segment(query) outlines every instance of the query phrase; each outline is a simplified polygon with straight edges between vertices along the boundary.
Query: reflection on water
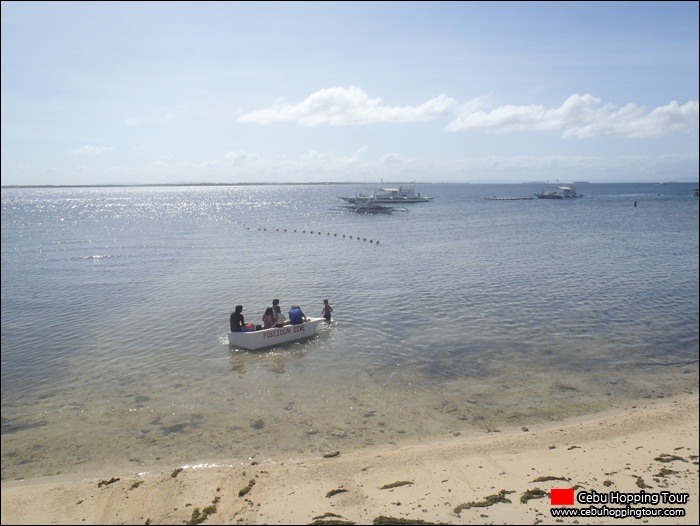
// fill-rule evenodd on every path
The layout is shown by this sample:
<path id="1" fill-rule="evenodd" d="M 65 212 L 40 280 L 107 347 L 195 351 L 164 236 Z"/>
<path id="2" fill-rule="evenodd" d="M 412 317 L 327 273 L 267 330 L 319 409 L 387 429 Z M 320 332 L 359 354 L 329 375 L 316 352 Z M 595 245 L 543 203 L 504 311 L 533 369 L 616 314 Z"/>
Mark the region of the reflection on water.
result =
<path id="1" fill-rule="evenodd" d="M 307 354 L 303 348 L 292 351 L 276 351 L 272 350 L 260 351 L 230 350 L 231 364 L 232 370 L 240 374 L 245 374 L 250 370 L 262 369 L 280 375 L 286 374 L 286 365 L 288 358 L 296 361 Z M 287 344 L 282 347 L 290 347 L 296 344 Z M 297 342 L 296 347 L 301 346 Z"/>

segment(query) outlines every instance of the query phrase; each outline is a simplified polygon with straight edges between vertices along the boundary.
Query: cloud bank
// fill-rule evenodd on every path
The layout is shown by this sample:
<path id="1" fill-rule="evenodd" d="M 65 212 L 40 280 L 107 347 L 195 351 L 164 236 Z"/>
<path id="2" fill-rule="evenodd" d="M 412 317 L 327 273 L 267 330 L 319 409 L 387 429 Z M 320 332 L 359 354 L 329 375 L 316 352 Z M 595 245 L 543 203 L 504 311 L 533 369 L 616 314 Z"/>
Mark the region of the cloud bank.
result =
<path id="1" fill-rule="evenodd" d="M 319 90 L 297 104 L 278 102 L 267 108 L 247 113 L 239 118 L 239 122 L 265 125 L 277 122 L 295 122 L 303 127 L 324 125 L 339 126 L 378 123 L 422 122 L 440 119 L 451 119 L 444 129 L 449 132 L 464 132 L 482 130 L 493 133 L 509 133 L 527 131 L 561 131 L 563 138 L 581 139 L 604 136 L 613 136 L 631 138 L 649 138 L 694 133 L 698 132 L 699 101 L 690 101 L 682 105 L 675 101 L 648 111 L 645 107 L 632 103 L 619 107 L 612 104 L 603 104 L 601 99 L 590 94 L 573 94 L 558 107 L 548 108 L 542 105 L 504 105 L 489 109 L 480 108 L 484 103 L 476 99 L 459 108 L 456 100 L 443 94 L 416 106 L 388 106 L 379 98 L 371 98 L 360 88 L 352 86 L 347 88 L 337 87 Z"/>
<path id="2" fill-rule="evenodd" d="M 113 147 L 101 146 L 92 146 L 87 145 L 80 147 L 73 150 L 70 153 L 75 156 L 80 155 L 98 155 L 105 152 L 110 151 L 115 149 Z"/>
<path id="3" fill-rule="evenodd" d="M 681 106 L 675 101 L 648 112 L 644 107 L 631 103 L 619 108 L 611 104 L 602 104 L 601 99 L 589 94 L 583 95 L 573 94 L 560 107 L 548 109 L 540 105 L 517 106 L 507 105 L 498 107 L 489 111 L 465 111 L 447 125 L 446 130 L 453 132 L 480 129 L 500 133 L 540 130 L 544 131 L 559 130 L 563 132 L 562 137 L 579 139 L 602 136 L 613 136 L 633 138 L 648 138 L 697 132 L 698 126 L 699 106 L 697 101 L 691 101 Z"/>
<path id="4" fill-rule="evenodd" d="M 381 98 L 371 98 L 361 89 L 352 85 L 348 88 L 338 87 L 319 90 L 297 104 L 276 103 L 271 107 L 245 114 L 238 119 L 242 123 L 269 124 L 275 122 L 295 122 L 303 126 L 316 126 L 324 124 L 335 126 L 398 122 L 422 122 L 452 115 L 457 101 L 444 95 L 440 95 L 420 105 L 400 107 L 383 105 Z"/>

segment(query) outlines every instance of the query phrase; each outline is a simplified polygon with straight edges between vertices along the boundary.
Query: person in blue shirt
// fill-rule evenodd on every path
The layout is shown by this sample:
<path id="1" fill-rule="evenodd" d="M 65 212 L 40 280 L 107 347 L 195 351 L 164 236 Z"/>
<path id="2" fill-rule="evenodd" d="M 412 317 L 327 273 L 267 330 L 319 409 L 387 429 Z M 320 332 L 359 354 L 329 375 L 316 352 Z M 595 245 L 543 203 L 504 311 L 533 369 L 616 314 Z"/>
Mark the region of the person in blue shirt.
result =
<path id="1" fill-rule="evenodd" d="M 305 315 L 299 306 L 293 306 L 289 312 L 289 316 L 290 324 L 295 325 L 301 324 L 307 321 L 307 319 Z"/>

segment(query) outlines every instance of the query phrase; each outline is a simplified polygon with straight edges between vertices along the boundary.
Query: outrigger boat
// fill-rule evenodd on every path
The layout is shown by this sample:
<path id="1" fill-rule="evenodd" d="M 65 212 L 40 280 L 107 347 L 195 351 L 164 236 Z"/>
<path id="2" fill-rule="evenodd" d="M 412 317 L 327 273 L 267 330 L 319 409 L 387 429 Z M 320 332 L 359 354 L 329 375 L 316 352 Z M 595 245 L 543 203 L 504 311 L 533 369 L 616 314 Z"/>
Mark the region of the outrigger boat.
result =
<path id="1" fill-rule="evenodd" d="M 583 194 L 578 194 L 573 186 L 558 186 L 554 188 L 549 190 L 534 193 L 535 197 L 539 199 L 557 199 L 578 198 L 583 197 Z"/>
<path id="2" fill-rule="evenodd" d="M 359 200 L 351 204 L 345 205 L 341 205 L 340 208 L 335 208 L 335 210 L 344 210 L 355 213 L 366 214 L 391 214 L 395 212 L 408 212 L 407 207 L 385 206 L 375 201 L 373 197 L 366 200 Z"/>
<path id="3" fill-rule="evenodd" d="M 338 197 L 349 203 L 355 203 L 372 200 L 377 203 L 398 203 L 402 204 L 407 203 L 431 202 L 435 197 L 434 196 L 428 197 L 416 192 L 415 185 L 402 185 L 397 188 L 387 188 L 385 187 L 375 188 L 371 194 L 365 194 L 361 193 L 353 197 Z"/>
<path id="4" fill-rule="evenodd" d="M 228 332 L 228 345 L 248 350 L 256 350 L 274 346 L 284 343 L 305 339 L 314 336 L 320 322 L 324 321 L 324 318 L 307 318 L 307 321 L 301 324 L 293 325 L 285 325 L 279 328 L 274 328 L 245 332 Z"/>

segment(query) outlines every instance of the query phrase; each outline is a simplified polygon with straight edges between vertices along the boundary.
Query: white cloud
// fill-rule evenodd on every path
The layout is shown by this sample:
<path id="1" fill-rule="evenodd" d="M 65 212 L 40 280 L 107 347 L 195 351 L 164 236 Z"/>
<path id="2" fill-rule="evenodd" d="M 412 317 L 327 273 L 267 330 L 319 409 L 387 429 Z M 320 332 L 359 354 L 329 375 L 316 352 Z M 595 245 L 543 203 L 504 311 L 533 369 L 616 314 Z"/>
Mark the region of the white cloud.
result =
<path id="1" fill-rule="evenodd" d="M 100 146 L 91 146 L 87 145 L 75 149 L 70 152 L 73 156 L 82 155 L 98 155 L 108 151 L 114 150 L 114 147 Z"/>
<path id="2" fill-rule="evenodd" d="M 668 105 L 656 108 L 645 115 L 645 109 L 632 104 L 628 104 L 619 110 L 607 114 L 597 115 L 598 118 L 566 130 L 563 136 L 580 138 L 605 135 L 613 135 L 634 138 L 642 138 L 668 136 L 692 133 L 698 131 L 699 106 L 697 101 L 691 101 L 681 106 L 675 101 L 671 101 Z"/>
<path id="3" fill-rule="evenodd" d="M 257 157 L 257 155 L 253 154 L 240 150 L 233 152 L 228 152 L 224 155 L 224 159 L 226 159 L 230 162 L 236 164 L 244 164 L 245 162 L 255 160 Z"/>
<path id="4" fill-rule="evenodd" d="M 474 109 L 473 104 L 467 109 L 463 109 L 459 116 L 447 125 L 446 131 L 467 131 L 476 129 L 489 130 L 495 133 L 504 133 L 533 130 L 563 130 L 563 138 L 584 138 L 600 136 L 615 136 L 633 138 L 645 138 L 694 133 L 698 131 L 699 106 L 697 101 L 690 101 L 681 106 L 675 101 L 648 112 L 645 107 L 630 103 L 618 108 L 611 104 L 601 104 L 601 99 L 588 94 L 584 95 L 573 94 L 560 107 L 548 109 L 541 105 L 514 106 L 506 105 L 487 111 Z"/>
<path id="5" fill-rule="evenodd" d="M 166 170 L 168 166 L 165 162 L 161 161 L 154 161 L 145 166 L 144 169 L 151 171 L 161 171 Z"/>
<path id="6" fill-rule="evenodd" d="M 632 102 L 618 108 L 612 104 L 603 104 L 601 99 L 590 94 L 573 94 L 558 107 L 548 108 L 542 105 L 504 105 L 489 109 L 484 106 L 492 106 L 485 97 L 476 98 L 464 104 L 457 110 L 457 100 L 442 94 L 418 106 L 388 106 L 379 98 L 370 98 L 361 88 L 351 86 L 347 88 L 336 87 L 319 90 L 297 104 L 288 104 L 281 100 L 267 108 L 242 115 L 238 120 L 245 123 L 268 124 L 275 122 L 295 122 L 303 126 L 316 126 L 324 124 L 335 126 L 393 122 L 423 122 L 458 115 L 445 127 L 449 132 L 480 130 L 495 133 L 508 133 L 520 131 L 561 131 L 563 138 L 585 138 L 601 136 L 613 136 L 633 138 L 644 138 L 696 133 L 698 129 L 698 101 L 690 101 L 681 106 L 675 101 L 650 111 Z"/>
<path id="7" fill-rule="evenodd" d="M 401 156 L 397 154 L 393 153 L 389 153 L 384 155 L 379 159 L 378 164 L 384 167 L 393 167 L 400 166 L 406 164 L 406 160 Z"/>
<path id="8" fill-rule="evenodd" d="M 369 152 L 369 148 L 366 146 L 362 146 L 364 147 L 361 147 L 352 154 L 350 155 L 349 159 L 359 161 L 363 159 Z"/>
<path id="9" fill-rule="evenodd" d="M 300 160 L 308 162 L 314 162 L 319 161 L 323 162 L 327 161 L 331 159 L 330 153 L 325 153 L 319 152 L 315 150 L 310 150 L 300 156 Z"/>
<path id="10" fill-rule="evenodd" d="M 267 124 L 274 122 L 296 122 L 304 126 L 314 126 L 325 124 L 340 126 L 345 125 L 385 122 L 422 122 L 451 115 L 456 104 L 455 100 L 444 95 L 440 95 L 420 105 L 399 107 L 383 105 L 380 98 L 371 99 L 361 88 L 351 86 L 347 88 L 337 87 L 319 90 L 297 104 L 287 104 L 281 101 L 268 108 L 248 113 L 240 117 L 238 121 L 246 123 Z"/>

